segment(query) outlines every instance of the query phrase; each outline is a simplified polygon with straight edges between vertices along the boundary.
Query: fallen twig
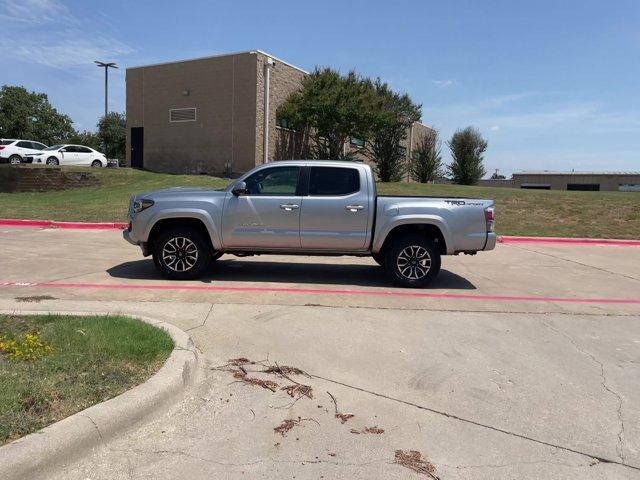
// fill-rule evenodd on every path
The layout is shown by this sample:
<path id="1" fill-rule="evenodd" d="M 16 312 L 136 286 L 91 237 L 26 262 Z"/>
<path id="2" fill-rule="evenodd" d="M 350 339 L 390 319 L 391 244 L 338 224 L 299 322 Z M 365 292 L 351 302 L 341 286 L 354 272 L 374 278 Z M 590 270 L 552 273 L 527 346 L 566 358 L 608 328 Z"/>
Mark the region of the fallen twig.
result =
<path id="1" fill-rule="evenodd" d="M 301 418 L 299 415 L 297 419 L 286 419 L 278 426 L 274 428 L 274 431 L 284 437 L 291 429 L 305 421 L 312 421 L 319 425 L 320 425 L 315 419 L 309 418 Z"/>
<path id="2" fill-rule="evenodd" d="M 434 465 L 424 458 L 422 458 L 422 454 L 418 451 L 410 450 L 411 451 L 395 450 L 395 463 L 403 466 L 417 473 L 426 475 L 435 480 L 441 480 L 435 473 L 437 468 Z"/>
<path id="3" fill-rule="evenodd" d="M 337 401 L 336 400 L 334 396 L 328 391 L 326 393 L 328 394 L 333 402 L 334 406 L 334 413 L 335 411 L 334 417 L 340 419 L 340 420 L 342 424 L 345 424 L 349 419 L 354 417 L 354 415 L 350 413 L 342 413 L 338 411 Z"/>
<path id="4" fill-rule="evenodd" d="M 246 373 L 240 371 L 236 371 L 233 375 L 236 379 L 250 385 L 262 386 L 261 387 L 270 390 L 275 393 L 279 386 L 276 382 L 269 380 L 264 380 L 252 377 L 248 377 Z"/>

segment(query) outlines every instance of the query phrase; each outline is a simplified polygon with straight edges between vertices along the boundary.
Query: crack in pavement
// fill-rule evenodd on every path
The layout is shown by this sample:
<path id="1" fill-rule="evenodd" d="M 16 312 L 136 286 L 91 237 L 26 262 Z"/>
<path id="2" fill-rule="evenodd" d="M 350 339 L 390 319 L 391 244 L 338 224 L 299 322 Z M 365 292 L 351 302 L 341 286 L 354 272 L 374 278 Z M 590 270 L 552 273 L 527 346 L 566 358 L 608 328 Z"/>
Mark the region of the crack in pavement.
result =
<path id="1" fill-rule="evenodd" d="M 201 324 L 184 330 L 186 332 L 188 332 L 205 326 L 212 312 L 214 306 L 213 302 L 210 306 L 210 307 Z"/>
<path id="2" fill-rule="evenodd" d="M 338 385 L 388 400 L 417 408 L 437 415 L 483 428 L 528 441 L 597 460 L 602 463 L 616 464 L 633 470 L 640 471 L 640 466 L 631 465 L 622 460 L 617 460 L 556 444 L 526 435 L 483 423 L 429 407 L 381 393 L 370 390 L 318 375 L 307 371 L 310 376 L 319 379 Z"/>
<path id="3" fill-rule="evenodd" d="M 622 463 L 625 461 L 624 452 L 624 434 L 625 428 L 622 413 L 622 399 L 619 394 L 609 387 L 603 363 L 596 358 L 595 355 L 578 345 L 576 341 L 566 332 L 555 326 L 550 324 L 544 320 L 540 320 L 544 325 L 551 330 L 567 339 L 576 349 L 577 351 L 586 356 L 594 363 L 598 366 L 600 370 L 601 384 L 604 389 L 616 398 L 617 404 L 617 414 L 620 427 L 618 434 L 618 442 L 616 449 Z"/>
<path id="4" fill-rule="evenodd" d="M 104 442 L 104 439 L 98 426 L 95 422 L 90 416 L 85 414 L 81 414 L 82 417 L 86 418 L 92 423 L 96 430 L 98 434 L 101 441 Z"/>

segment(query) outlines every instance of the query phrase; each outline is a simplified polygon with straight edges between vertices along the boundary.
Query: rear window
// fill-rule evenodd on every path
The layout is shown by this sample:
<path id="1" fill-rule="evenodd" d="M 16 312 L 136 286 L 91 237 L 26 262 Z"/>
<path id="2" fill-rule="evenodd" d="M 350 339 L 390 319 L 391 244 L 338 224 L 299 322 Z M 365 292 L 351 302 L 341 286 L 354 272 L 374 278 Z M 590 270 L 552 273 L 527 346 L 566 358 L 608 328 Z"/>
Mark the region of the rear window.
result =
<path id="1" fill-rule="evenodd" d="M 314 196 L 340 196 L 354 193 L 360 191 L 360 178 L 359 171 L 353 168 L 331 167 L 312 167 L 310 174 L 309 195 Z"/>

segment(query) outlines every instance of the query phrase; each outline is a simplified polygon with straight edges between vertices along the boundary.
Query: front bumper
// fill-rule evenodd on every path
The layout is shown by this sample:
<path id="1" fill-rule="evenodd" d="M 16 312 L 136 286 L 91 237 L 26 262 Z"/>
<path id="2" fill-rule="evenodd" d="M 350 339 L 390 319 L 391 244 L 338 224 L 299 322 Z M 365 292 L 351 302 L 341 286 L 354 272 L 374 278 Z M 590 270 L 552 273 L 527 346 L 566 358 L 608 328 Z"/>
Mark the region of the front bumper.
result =
<path id="1" fill-rule="evenodd" d="M 485 251 L 492 250 L 495 248 L 497 240 L 497 234 L 494 232 L 492 232 L 487 234 L 487 239 L 485 245 L 486 246 L 482 249 Z"/>
<path id="2" fill-rule="evenodd" d="M 146 242 L 138 242 L 133 238 L 129 229 L 124 229 L 122 235 L 125 240 L 133 245 L 140 247 L 143 255 L 145 257 L 149 256 L 151 253 L 149 250 L 149 244 Z"/>
<path id="3" fill-rule="evenodd" d="M 134 240 L 131 236 L 131 231 L 127 229 L 125 229 L 122 234 L 124 239 L 128 242 L 134 245 L 138 246 L 140 244 Z"/>

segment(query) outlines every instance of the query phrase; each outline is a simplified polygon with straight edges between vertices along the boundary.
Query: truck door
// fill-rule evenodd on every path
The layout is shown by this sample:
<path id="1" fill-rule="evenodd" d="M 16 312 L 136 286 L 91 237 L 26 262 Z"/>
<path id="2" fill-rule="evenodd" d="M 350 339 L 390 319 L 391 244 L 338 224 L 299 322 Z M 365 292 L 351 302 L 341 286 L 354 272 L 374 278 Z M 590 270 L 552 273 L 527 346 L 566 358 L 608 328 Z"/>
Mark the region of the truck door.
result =
<path id="1" fill-rule="evenodd" d="M 300 166 L 275 166 L 261 169 L 244 180 L 247 187 L 247 193 L 236 197 L 231 192 L 226 200 L 222 218 L 222 235 L 225 248 L 280 249 L 300 249 L 300 215 L 302 198 L 298 193 L 298 184 L 300 173 Z"/>
<path id="2" fill-rule="evenodd" d="M 367 239 L 369 211 L 373 206 L 369 204 L 369 194 L 364 169 L 353 167 L 330 167 L 315 166 L 310 167 L 308 196 L 303 197 L 300 232 L 301 246 L 303 250 L 328 250 L 351 251 L 363 250 Z"/>

